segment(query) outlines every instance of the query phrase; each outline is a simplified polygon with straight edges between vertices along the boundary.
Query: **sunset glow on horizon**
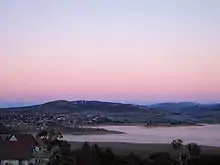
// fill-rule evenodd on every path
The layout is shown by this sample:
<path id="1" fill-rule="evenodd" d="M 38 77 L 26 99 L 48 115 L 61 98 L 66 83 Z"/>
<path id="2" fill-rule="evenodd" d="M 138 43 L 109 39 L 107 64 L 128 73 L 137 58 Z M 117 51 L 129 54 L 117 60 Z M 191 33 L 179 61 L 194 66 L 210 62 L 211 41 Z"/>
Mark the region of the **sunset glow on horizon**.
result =
<path id="1" fill-rule="evenodd" d="M 170 0 L 166 1 L 162 0 L 151 1 L 145 0 L 97 0 L 93 1 L 87 0 L 64 0 L 60 1 L 44 0 L 35 1 L 23 0 L 19 1 L 3 0 L 0 5 L 0 102 L 34 102 L 60 99 L 75 100 L 85 99 L 92 100 L 107 100 L 138 103 L 175 101 L 219 102 L 220 94 L 220 0 L 188 0 L 182 1 Z"/>

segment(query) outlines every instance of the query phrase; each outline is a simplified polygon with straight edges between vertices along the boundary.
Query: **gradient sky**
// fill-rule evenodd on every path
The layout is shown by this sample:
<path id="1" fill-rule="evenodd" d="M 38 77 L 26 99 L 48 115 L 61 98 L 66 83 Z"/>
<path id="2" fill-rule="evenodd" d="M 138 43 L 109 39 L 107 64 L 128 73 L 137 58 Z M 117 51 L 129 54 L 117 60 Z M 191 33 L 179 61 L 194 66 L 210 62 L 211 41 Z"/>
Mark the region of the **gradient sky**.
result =
<path id="1" fill-rule="evenodd" d="M 1 104 L 16 102 L 16 104 L 27 102 L 37 102 L 60 99 L 76 100 L 80 99 L 97 100 L 104 100 L 139 103 L 175 101 L 219 102 L 220 98 L 220 0 L 110 0 L 18 0 L 0 0 L 0 100 Z"/>

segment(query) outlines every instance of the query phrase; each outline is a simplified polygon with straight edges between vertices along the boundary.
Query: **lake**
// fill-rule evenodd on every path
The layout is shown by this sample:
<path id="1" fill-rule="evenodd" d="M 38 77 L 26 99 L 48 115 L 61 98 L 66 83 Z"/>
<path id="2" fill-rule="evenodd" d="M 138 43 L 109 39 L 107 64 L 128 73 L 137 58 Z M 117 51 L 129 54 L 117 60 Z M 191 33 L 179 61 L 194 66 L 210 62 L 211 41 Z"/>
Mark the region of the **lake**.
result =
<path id="1" fill-rule="evenodd" d="M 193 142 L 195 142 L 200 145 L 209 146 L 216 146 L 220 147 L 220 125 L 206 125 L 202 126 L 190 126 L 168 127 L 157 127 L 147 128 L 143 126 L 100 126 L 97 128 L 103 128 L 109 130 L 113 130 L 123 132 L 127 134 L 119 134 L 97 135 L 64 135 L 64 140 L 70 141 L 83 142 L 87 141 L 88 142 L 115 142 L 138 143 L 170 143 L 172 140 L 180 138 L 181 139 L 186 143 Z"/>

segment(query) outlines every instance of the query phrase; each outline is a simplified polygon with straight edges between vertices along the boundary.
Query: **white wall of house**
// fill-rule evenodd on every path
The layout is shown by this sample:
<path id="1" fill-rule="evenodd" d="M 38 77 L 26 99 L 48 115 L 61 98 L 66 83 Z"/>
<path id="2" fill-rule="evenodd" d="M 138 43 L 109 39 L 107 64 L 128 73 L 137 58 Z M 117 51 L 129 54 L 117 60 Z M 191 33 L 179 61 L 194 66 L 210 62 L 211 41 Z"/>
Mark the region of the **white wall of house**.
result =
<path id="1" fill-rule="evenodd" d="M 30 163 L 37 164 L 35 163 L 45 165 L 49 162 L 49 159 L 47 158 L 33 158 L 29 160 L 22 160 L 22 165 L 29 165 Z M 19 165 L 19 160 L 2 160 L 0 163 L 0 165 Z"/>
<path id="2" fill-rule="evenodd" d="M 1 163 L 1 165 L 7 165 L 5 164 L 12 165 L 19 165 L 19 161 L 17 160 L 2 160 Z M 22 164 L 24 165 L 28 165 L 28 163 L 29 165 L 28 160 L 22 160 Z"/>
<path id="3" fill-rule="evenodd" d="M 24 165 L 29 165 L 29 164 L 28 160 L 23 160 L 22 163 Z"/>
<path id="4" fill-rule="evenodd" d="M 29 165 L 31 163 L 35 164 L 36 163 L 36 159 L 34 158 L 33 158 L 29 160 Z"/>
<path id="5" fill-rule="evenodd" d="M 47 158 L 33 158 L 31 159 L 30 159 L 28 163 L 30 164 L 31 163 L 35 164 L 36 163 L 42 164 L 43 165 L 48 163 L 49 161 L 49 159 Z"/>
<path id="6" fill-rule="evenodd" d="M 2 160 L 1 163 L 3 165 L 9 164 L 10 165 L 19 165 L 19 161 L 17 160 Z"/>

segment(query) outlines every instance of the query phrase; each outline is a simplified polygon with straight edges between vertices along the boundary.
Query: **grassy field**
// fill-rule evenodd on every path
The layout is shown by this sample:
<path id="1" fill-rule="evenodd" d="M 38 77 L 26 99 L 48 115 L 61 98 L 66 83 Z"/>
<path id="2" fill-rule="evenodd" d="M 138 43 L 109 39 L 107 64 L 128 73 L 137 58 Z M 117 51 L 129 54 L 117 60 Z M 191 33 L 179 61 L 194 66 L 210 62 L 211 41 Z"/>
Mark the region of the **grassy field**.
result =
<path id="1" fill-rule="evenodd" d="M 111 148 L 115 154 L 125 155 L 131 153 L 137 154 L 138 155 L 143 158 L 144 158 L 148 157 L 151 153 L 160 152 L 167 152 L 173 155 L 176 153 L 174 149 L 172 148 L 171 144 L 142 144 L 126 143 L 108 142 L 100 142 L 96 143 L 89 143 L 90 145 L 99 144 L 97 145 L 104 149 L 109 148 Z M 220 148 L 218 147 L 213 147 L 201 146 L 202 152 L 202 153 L 207 154 L 216 154 L 220 155 Z M 83 146 L 83 142 L 70 142 L 71 144 L 72 149 L 77 149 Z"/>

